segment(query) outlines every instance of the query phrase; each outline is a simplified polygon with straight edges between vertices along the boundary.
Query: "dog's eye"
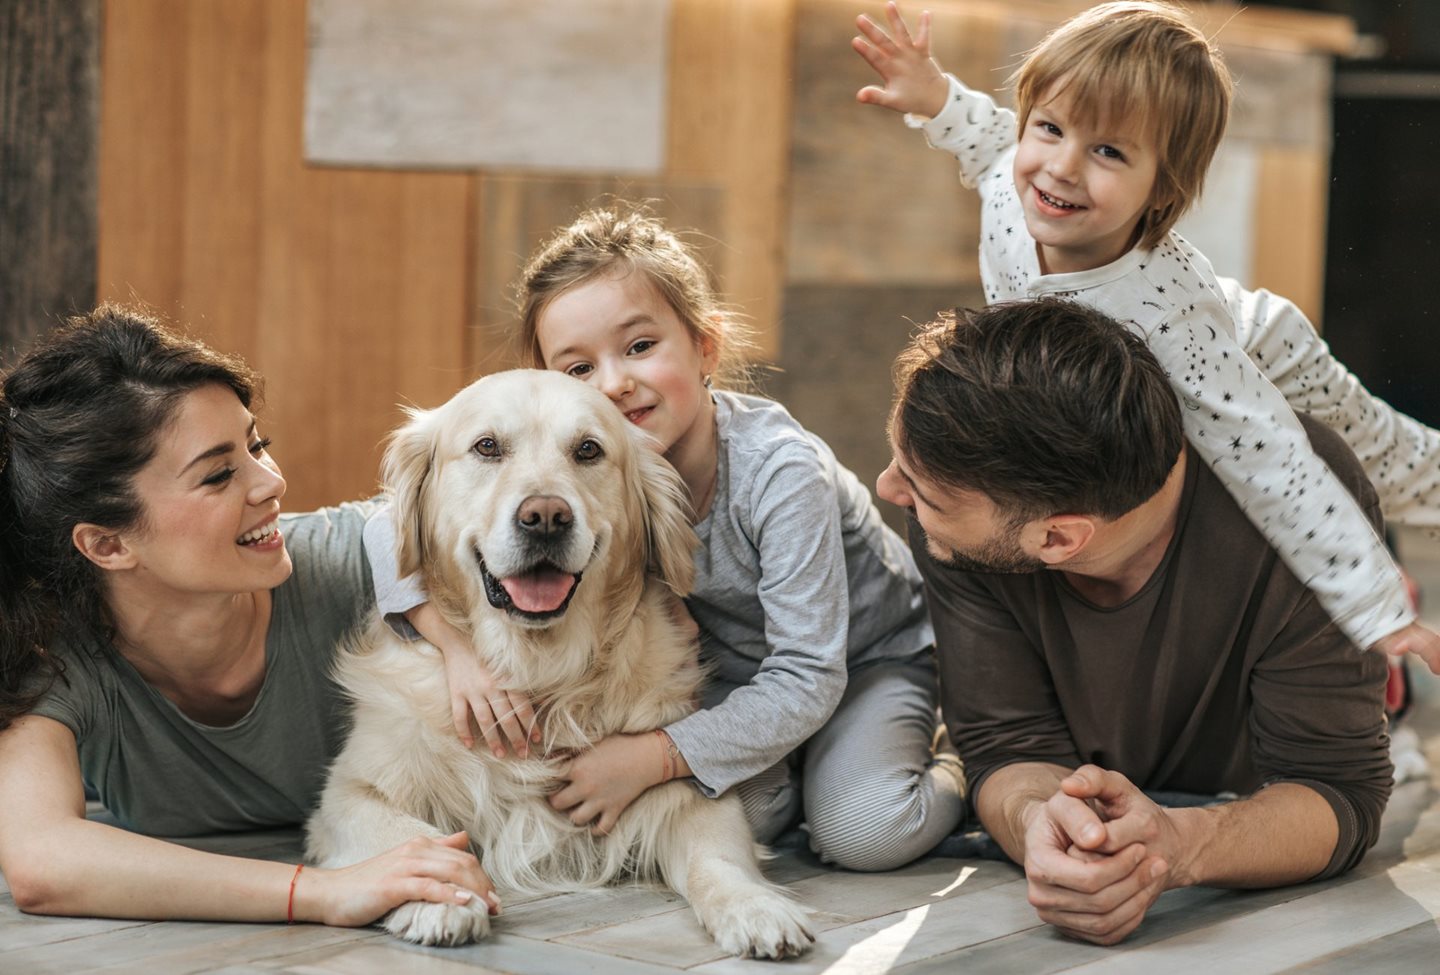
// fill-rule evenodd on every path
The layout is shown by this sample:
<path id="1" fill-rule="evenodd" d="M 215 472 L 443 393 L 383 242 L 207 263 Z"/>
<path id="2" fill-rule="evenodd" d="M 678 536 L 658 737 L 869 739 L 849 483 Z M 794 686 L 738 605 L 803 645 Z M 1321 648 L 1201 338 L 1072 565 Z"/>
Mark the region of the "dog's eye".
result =
<path id="1" fill-rule="evenodd" d="M 472 448 L 475 452 L 481 456 L 489 458 L 499 457 L 501 453 L 501 448 L 497 441 L 491 437 L 481 437 L 475 443 Z"/>
<path id="2" fill-rule="evenodd" d="M 575 456 L 578 461 L 585 462 L 591 462 L 599 459 L 604 456 L 604 451 L 598 442 L 592 439 L 584 439 L 575 450 Z"/>

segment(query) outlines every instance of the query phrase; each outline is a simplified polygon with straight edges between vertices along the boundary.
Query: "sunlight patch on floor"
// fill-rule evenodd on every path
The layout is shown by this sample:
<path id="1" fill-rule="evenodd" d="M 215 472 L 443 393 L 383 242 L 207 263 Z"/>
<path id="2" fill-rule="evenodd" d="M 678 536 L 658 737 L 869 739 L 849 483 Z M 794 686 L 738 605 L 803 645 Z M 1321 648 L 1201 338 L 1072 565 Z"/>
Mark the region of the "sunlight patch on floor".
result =
<path id="1" fill-rule="evenodd" d="M 900 921 L 853 945 L 833 964 L 824 970 L 823 975 L 880 975 L 890 969 L 921 926 L 929 910 L 928 904 L 907 911 Z"/>
<path id="2" fill-rule="evenodd" d="M 977 872 L 978 868 L 971 866 L 967 866 L 962 868 L 953 882 L 944 888 L 933 893 L 932 896 L 938 898 L 942 898 L 959 888 L 972 875 Z"/>

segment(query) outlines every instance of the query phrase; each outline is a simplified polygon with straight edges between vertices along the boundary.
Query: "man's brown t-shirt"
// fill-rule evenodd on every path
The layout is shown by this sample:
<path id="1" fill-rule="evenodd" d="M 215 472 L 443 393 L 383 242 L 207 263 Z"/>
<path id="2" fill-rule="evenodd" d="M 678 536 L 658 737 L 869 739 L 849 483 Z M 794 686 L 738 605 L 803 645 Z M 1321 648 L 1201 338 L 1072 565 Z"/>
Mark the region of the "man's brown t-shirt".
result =
<path id="1" fill-rule="evenodd" d="M 1154 575 L 1138 593 L 1120 606 L 1101 607 L 1080 596 L 1057 571 L 1001 576 L 940 567 L 928 555 L 918 530 L 910 539 L 923 575 L 939 648 L 944 716 L 969 773 L 972 794 L 979 794 L 991 772 L 1011 763 L 1042 760 L 1071 768 L 1089 762 L 1121 772 L 1144 790 L 1249 794 L 1269 783 L 1289 780 L 1313 788 L 1329 802 L 1339 822 L 1339 841 L 1322 877 L 1352 868 L 1375 841 L 1392 779 L 1383 709 L 1387 664 L 1382 654 L 1360 652 L 1333 624 L 1310 592 L 1289 571 L 1203 462 L 1190 451 L 1175 535 Z M 1379 525 L 1379 503 L 1357 460 L 1336 434 L 1302 417 L 1315 449 Z"/>

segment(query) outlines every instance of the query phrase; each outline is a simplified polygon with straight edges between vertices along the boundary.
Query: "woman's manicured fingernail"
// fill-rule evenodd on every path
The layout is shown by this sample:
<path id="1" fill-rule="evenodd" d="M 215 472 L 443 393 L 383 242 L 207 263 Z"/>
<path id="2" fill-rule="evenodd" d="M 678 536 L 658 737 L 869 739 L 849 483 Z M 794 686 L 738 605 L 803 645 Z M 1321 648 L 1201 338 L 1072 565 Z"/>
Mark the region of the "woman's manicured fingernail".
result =
<path id="1" fill-rule="evenodd" d="M 455 897 L 456 901 L 463 904 L 469 902 L 473 899 L 474 895 L 471 891 L 462 888 L 455 891 Z"/>

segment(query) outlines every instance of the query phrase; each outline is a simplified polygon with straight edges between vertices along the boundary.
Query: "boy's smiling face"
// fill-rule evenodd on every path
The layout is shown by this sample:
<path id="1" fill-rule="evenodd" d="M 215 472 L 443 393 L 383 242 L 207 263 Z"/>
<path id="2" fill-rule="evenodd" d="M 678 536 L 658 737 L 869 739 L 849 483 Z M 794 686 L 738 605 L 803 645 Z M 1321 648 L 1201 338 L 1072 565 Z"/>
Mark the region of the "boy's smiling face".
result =
<path id="1" fill-rule="evenodd" d="M 1157 202 L 1152 200 L 1159 161 L 1153 142 L 1131 127 L 1109 121 L 1097 124 L 1082 121 L 1065 91 L 1034 106 L 1022 130 L 1014 165 L 1014 180 L 1030 234 L 1036 239 L 1043 272 L 1062 273 L 1098 268 L 1116 260 L 1134 246 L 1139 219 Z"/>

